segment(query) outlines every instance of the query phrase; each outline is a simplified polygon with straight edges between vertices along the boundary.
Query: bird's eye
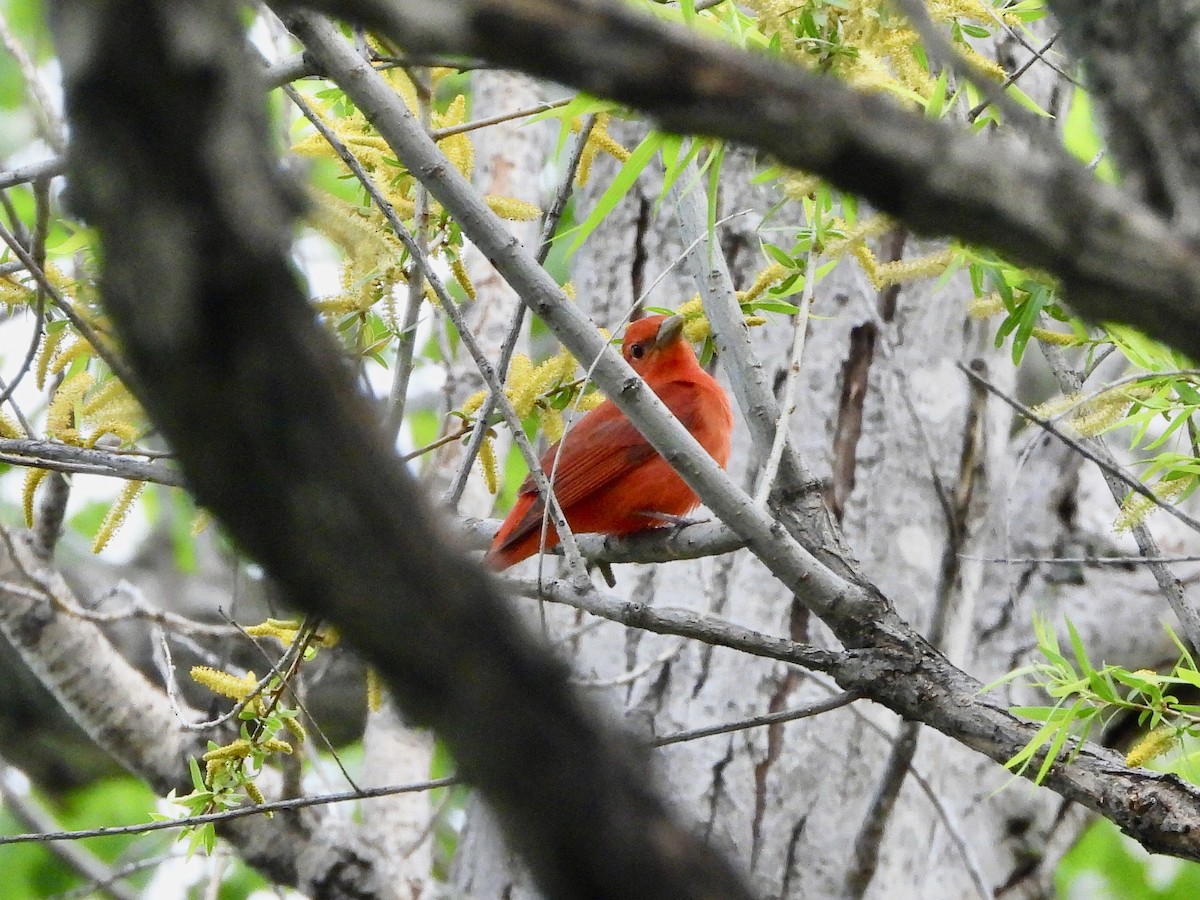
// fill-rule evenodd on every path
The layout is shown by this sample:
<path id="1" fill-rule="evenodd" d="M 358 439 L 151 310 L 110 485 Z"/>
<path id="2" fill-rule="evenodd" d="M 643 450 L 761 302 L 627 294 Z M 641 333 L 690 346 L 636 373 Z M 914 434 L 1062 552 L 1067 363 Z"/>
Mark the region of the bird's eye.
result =
<path id="1" fill-rule="evenodd" d="M 639 359 L 643 358 L 645 351 L 645 346 L 639 343 L 632 345 L 630 352 L 631 356 L 635 359 Z"/>

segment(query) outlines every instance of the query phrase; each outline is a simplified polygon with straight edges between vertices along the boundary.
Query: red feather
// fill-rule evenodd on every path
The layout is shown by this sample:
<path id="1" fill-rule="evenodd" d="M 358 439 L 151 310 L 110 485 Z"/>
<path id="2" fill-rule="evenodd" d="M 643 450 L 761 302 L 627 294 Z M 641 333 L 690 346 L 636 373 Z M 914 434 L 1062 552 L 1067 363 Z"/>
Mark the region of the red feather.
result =
<path id="1" fill-rule="evenodd" d="M 698 505 L 698 498 L 610 400 L 591 411 L 541 458 L 541 467 L 549 479 L 553 473 L 554 492 L 574 533 L 627 534 L 662 525 L 659 516 L 682 516 Z M 723 468 L 728 463 L 733 417 L 724 388 L 701 368 L 690 344 L 674 328 L 670 340 L 660 346 L 655 340 L 666 317 L 659 315 L 637 321 L 628 328 L 623 345 L 624 356 L 676 417 Z M 542 535 L 543 504 L 531 477 L 519 489 L 517 501 L 498 531 L 485 559 L 496 570 L 507 568 L 537 552 Z M 558 544 L 558 534 L 550 523 L 545 538 L 546 550 Z"/>

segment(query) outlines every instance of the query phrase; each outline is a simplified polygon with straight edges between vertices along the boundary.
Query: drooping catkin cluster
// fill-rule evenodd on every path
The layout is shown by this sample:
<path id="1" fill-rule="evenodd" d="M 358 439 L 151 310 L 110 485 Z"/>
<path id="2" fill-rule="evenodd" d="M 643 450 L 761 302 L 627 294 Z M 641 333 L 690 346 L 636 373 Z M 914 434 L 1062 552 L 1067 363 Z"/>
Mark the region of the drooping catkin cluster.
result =
<path id="1" fill-rule="evenodd" d="M 1161 503 L 1170 503 L 1176 499 L 1195 483 L 1195 475 L 1160 481 L 1149 489 L 1159 503 L 1140 493 L 1130 493 L 1125 499 L 1113 524 L 1114 531 L 1121 532 L 1130 530 L 1144 523 L 1147 517 L 1158 509 Z"/>
<path id="2" fill-rule="evenodd" d="M 1007 311 L 999 291 L 992 291 L 969 301 L 967 308 L 968 316 L 977 319 L 984 319 L 1003 314 Z M 1079 345 L 1082 341 L 1081 337 L 1071 332 L 1060 331 L 1035 325 L 1030 331 L 1030 337 L 1044 344 L 1062 347 Z"/>
<path id="3" fill-rule="evenodd" d="M 1155 759 L 1171 751 L 1179 743 L 1179 734 L 1176 728 L 1168 726 L 1162 726 L 1152 730 L 1144 736 L 1131 748 L 1126 757 L 1125 764 L 1131 768 L 1143 766 Z"/>
<path id="4" fill-rule="evenodd" d="M 252 671 L 239 675 L 206 666 L 194 666 L 190 673 L 193 680 L 218 695 L 242 704 L 240 737 L 222 745 L 211 742 L 202 759 L 205 765 L 203 780 L 207 790 L 214 798 L 207 802 L 218 803 L 217 798 L 242 790 L 253 802 L 260 803 L 264 800 L 254 780 L 272 755 L 293 753 L 296 745 L 305 741 L 307 733 L 297 717 L 297 711 L 283 704 L 286 681 L 276 674 L 261 682 Z M 253 637 L 268 637 L 289 648 L 303 632 L 302 624 L 293 620 L 269 619 L 245 630 Z M 333 646 L 337 634 L 327 626 L 306 636 L 305 653 L 298 663 L 311 658 L 319 647 Z"/>
<path id="5" fill-rule="evenodd" d="M 582 411 L 590 410 L 604 400 L 598 391 L 583 392 L 583 385 L 575 383 L 576 359 L 563 348 L 559 353 L 536 365 L 525 354 L 515 354 L 510 362 L 504 393 L 523 422 L 535 416 L 535 427 L 540 428 L 551 442 L 560 440 L 564 428 L 562 409 L 577 406 Z M 495 433 L 489 429 L 484 436 L 477 461 L 487 487 L 492 494 L 500 490 L 499 465 L 494 444 Z M 487 395 L 487 391 L 480 391 L 467 398 L 460 411 L 467 421 L 479 411 Z"/>
<path id="6" fill-rule="evenodd" d="M 841 0 L 835 3 L 822 0 L 748 0 L 743 5 L 755 13 L 758 28 L 770 38 L 777 39 L 782 56 L 796 64 L 838 75 L 860 90 L 885 91 L 909 104 L 931 95 L 936 81 L 916 53 L 922 42 L 909 21 L 898 9 L 879 0 Z M 982 0 L 933 0 L 927 4 L 930 17 L 940 25 L 959 23 L 964 20 L 990 27 L 1019 23 L 1013 16 L 996 11 Z M 999 82 L 1004 79 L 1004 71 L 994 62 L 980 55 L 963 39 L 954 44 L 968 64 L 980 74 Z"/>
<path id="7" fill-rule="evenodd" d="M 381 303 L 385 322 L 394 334 L 400 326 L 395 305 L 395 289 L 416 276 L 412 262 L 382 212 L 371 204 L 360 205 L 330 196 L 317 196 L 309 224 L 343 251 L 340 293 L 316 300 L 316 307 L 331 323 L 346 316 L 363 315 Z M 391 149 L 357 108 L 343 111 L 333 104 L 311 99 L 310 104 L 325 127 L 335 134 L 370 176 L 406 227 L 415 231 L 417 180 L 393 158 Z M 474 148 L 469 132 L 453 130 L 467 123 L 467 97 L 459 92 L 442 112 L 434 110 L 429 117 L 432 131 L 452 131 L 438 138 L 439 146 L 456 169 L 470 179 L 474 168 Z M 444 259 L 466 298 L 475 299 L 475 289 L 461 260 L 462 236 L 437 202 L 428 201 L 428 242 L 432 256 Z M 542 213 L 536 205 L 511 197 L 488 195 L 484 201 L 502 218 L 523 221 L 537 219 Z M 347 171 L 344 163 L 320 133 L 314 131 L 295 143 L 292 151 L 309 157 L 331 159 Z M 419 108 L 416 89 L 402 69 L 389 69 L 383 74 L 413 112 Z M 432 69 L 433 88 L 452 70 Z M 432 303 L 439 301 L 427 282 L 422 284 L 422 294 Z"/>
<path id="8" fill-rule="evenodd" d="M 576 184 L 580 186 L 586 185 L 590 177 L 591 167 L 596 156 L 600 153 L 606 153 L 622 163 L 629 159 L 630 153 L 622 144 L 614 139 L 608 131 L 610 120 L 610 113 L 598 113 L 580 156 L 579 164 L 576 173 Z M 577 133 L 582 129 L 582 118 L 576 117 L 571 120 L 570 131 Z"/>
<path id="9" fill-rule="evenodd" d="M 1032 412 L 1041 418 L 1056 419 L 1069 412 L 1064 423 L 1082 437 L 1095 437 L 1114 427 L 1124 419 L 1134 403 L 1149 397 L 1156 391 L 1150 384 L 1117 385 L 1088 399 L 1078 392 L 1060 396 L 1033 407 Z"/>
<path id="10" fill-rule="evenodd" d="M 44 322 L 33 356 L 32 370 L 37 388 L 44 390 L 51 376 L 65 376 L 51 397 L 47 437 L 82 446 L 94 446 L 99 438 L 112 434 L 126 443 L 143 429 L 144 416 L 126 388 L 114 378 L 108 376 L 95 391 L 84 396 L 96 382 L 87 370 L 98 351 L 63 318 L 55 318 L 55 311 L 43 297 Z M 109 330 L 107 322 L 96 304 L 95 292 L 88 283 L 69 276 L 50 259 L 44 263 L 43 272 L 63 303 L 96 334 L 103 335 Z M 35 282 L 10 276 L 0 276 L 0 302 L 12 310 L 20 306 L 34 306 L 38 296 Z M 7 437 L 25 437 L 24 430 L 5 413 L 0 415 L 0 435 Z"/>
<path id="11" fill-rule="evenodd" d="M 46 412 L 45 433 L 47 438 L 82 447 L 94 448 L 101 439 L 116 439 L 121 445 L 131 445 L 145 430 L 145 417 L 139 405 L 122 382 L 111 376 L 99 383 L 87 368 L 82 368 L 62 379 L 52 396 Z M 99 553 L 126 520 L 135 500 L 145 486 L 145 482 L 131 481 L 124 486 L 105 516 L 93 541 L 93 552 Z M 24 512 L 27 525 L 32 525 L 36 490 L 49 472 L 43 469 L 31 468 L 26 471 L 22 494 Z M 52 374 L 69 364 L 65 359 L 94 353 L 84 340 L 78 338 L 69 349 L 79 348 L 79 355 L 63 353 L 49 368 Z"/>

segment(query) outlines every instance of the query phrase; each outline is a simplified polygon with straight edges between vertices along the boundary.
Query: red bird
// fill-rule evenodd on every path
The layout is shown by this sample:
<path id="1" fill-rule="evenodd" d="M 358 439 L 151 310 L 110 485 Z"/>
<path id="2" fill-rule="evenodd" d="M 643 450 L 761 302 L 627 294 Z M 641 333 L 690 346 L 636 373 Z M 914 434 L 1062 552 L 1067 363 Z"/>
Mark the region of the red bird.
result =
<path id="1" fill-rule="evenodd" d="M 573 533 L 627 534 L 659 526 L 665 518 L 685 515 L 699 503 L 697 496 L 609 399 L 588 413 L 562 440 L 547 451 L 540 464 L 548 479 L 553 474 L 554 491 Z M 728 397 L 718 382 L 701 368 L 691 344 L 683 337 L 683 317 L 655 315 L 631 323 L 623 341 L 623 356 L 679 420 L 723 468 L 728 462 L 733 419 Z M 516 503 L 500 527 L 484 560 L 495 570 L 503 570 L 539 552 L 544 506 L 531 476 L 521 485 Z M 560 540 L 552 523 L 547 526 L 545 549 L 556 547 Z"/>

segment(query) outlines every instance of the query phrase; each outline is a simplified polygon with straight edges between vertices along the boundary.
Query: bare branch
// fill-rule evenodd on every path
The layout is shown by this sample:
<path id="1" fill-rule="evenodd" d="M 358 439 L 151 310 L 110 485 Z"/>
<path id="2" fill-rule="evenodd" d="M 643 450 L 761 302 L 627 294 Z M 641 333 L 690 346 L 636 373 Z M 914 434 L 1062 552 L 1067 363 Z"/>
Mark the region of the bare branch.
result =
<path id="1" fill-rule="evenodd" d="M 134 481 L 144 481 L 182 488 L 184 482 L 178 471 L 164 463 L 138 459 L 128 454 L 93 448 L 84 448 L 52 441 L 0 438 L 0 462 L 21 466 L 41 468 L 67 473 L 106 475 Z"/>

